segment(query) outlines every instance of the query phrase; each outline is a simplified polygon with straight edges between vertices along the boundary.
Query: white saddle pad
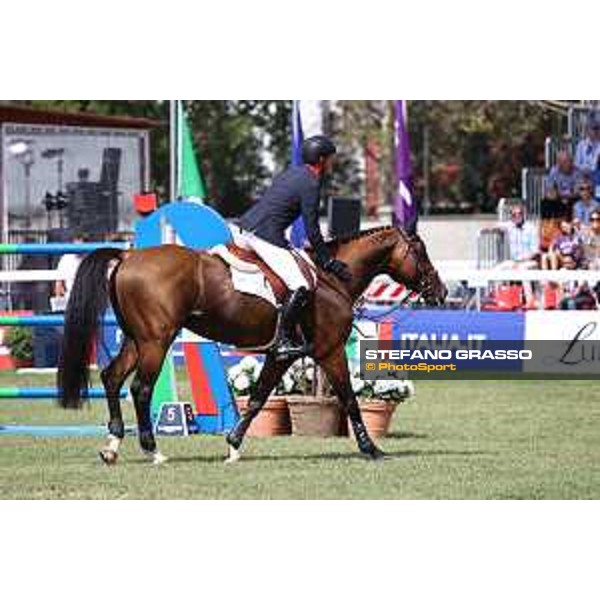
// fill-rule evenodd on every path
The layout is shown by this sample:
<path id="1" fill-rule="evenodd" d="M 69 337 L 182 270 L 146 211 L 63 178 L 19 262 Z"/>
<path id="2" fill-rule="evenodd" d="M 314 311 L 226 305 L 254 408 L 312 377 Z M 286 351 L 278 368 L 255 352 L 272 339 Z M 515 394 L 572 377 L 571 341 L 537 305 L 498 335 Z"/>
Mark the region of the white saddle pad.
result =
<path id="1" fill-rule="evenodd" d="M 256 296 L 261 298 L 267 301 L 277 308 L 279 306 L 271 287 L 268 281 L 258 266 L 252 263 L 245 262 L 230 252 L 225 245 L 220 245 L 210 249 L 210 254 L 219 256 L 229 265 L 232 277 L 233 286 L 236 291 Z"/>

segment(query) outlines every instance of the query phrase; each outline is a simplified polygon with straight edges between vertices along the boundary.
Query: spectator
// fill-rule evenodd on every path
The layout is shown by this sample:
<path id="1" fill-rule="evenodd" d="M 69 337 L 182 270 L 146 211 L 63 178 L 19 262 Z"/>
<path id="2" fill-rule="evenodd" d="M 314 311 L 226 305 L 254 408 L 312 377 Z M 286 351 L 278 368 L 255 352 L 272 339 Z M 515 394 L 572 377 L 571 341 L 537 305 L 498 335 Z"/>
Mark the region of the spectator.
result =
<path id="1" fill-rule="evenodd" d="M 592 180 L 594 187 L 594 196 L 596 201 L 600 201 L 600 155 L 597 162 L 596 168 L 592 174 Z"/>
<path id="2" fill-rule="evenodd" d="M 579 170 L 575 167 L 571 154 L 567 151 L 562 151 L 558 153 L 556 166 L 553 166 L 545 182 L 545 199 L 567 201 L 574 200 L 577 196 L 577 187 L 581 174 Z"/>
<path id="3" fill-rule="evenodd" d="M 583 252 L 580 238 L 573 224 L 563 219 L 560 225 L 560 232 L 553 241 L 547 254 L 542 257 L 542 268 L 554 270 L 563 269 L 575 269 L 581 266 Z"/>
<path id="4" fill-rule="evenodd" d="M 585 268 L 596 270 L 600 269 L 600 210 L 596 210 L 592 212 L 590 219 L 591 224 L 590 228 L 583 232 L 581 236 L 583 249 L 583 260 Z"/>
<path id="5" fill-rule="evenodd" d="M 594 188 L 592 179 L 588 176 L 584 176 L 579 186 L 579 199 L 575 204 L 573 208 L 573 219 L 580 221 L 582 226 L 589 228 L 591 213 L 600 208 L 600 204 L 594 198 Z"/>
<path id="6" fill-rule="evenodd" d="M 566 297 L 560 302 L 560 310 L 597 310 L 598 307 L 597 300 L 594 294 L 587 283 L 585 283 L 578 287 L 574 294 Z"/>
<path id="7" fill-rule="evenodd" d="M 600 117 L 594 113 L 588 118 L 586 136 L 584 139 L 580 140 L 577 146 L 575 156 L 575 165 L 580 171 L 589 173 L 595 170 L 600 156 Z"/>
<path id="8" fill-rule="evenodd" d="M 539 250 L 539 233 L 536 227 L 531 223 L 525 221 L 525 208 L 521 205 L 515 205 L 511 208 L 510 215 L 510 221 L 506 227 L 508 238 L 510 259 L 504 268 L 535 268 L 538 266 Z"/>
<path id="9" fill-rule="evenodd" d="M 83 257 L 81 254 L 69 253 L 62 256 L 57 266 L 59 277 L 54 286 L 54 298 L 51 299 L 51 305 L 53 310 L 65 310 L 79 265 Z M 84 235 L 76 234 L 72 243 L 83 243 L 85 240 Z"/>
<path id="10" fill-rule="evenodd" d="M 511 207 L 511 219 L 506 228 L 508 238 L 510 259 L 498 265 L 502 269 L 511 269 L 524 270 L 535 269 L 539 267 L 540 251 L 539 229 L 530 222 L 526 222 L 525 217 L 525 210 L 522 205 L 518 204 Z M 530 282 L 526 282 L 523 287 L 527 303 L 527 308 L 533 308 L 534 304 L 533 287 Z"/>

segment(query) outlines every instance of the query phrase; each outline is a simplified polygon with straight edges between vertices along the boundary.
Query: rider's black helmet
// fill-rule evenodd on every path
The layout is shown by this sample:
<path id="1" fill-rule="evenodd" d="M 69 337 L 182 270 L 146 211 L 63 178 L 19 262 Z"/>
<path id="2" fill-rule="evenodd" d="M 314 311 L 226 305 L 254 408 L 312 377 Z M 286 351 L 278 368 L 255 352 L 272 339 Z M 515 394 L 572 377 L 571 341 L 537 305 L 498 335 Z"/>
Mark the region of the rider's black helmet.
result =
<path id="1" fill-rule="evenodd" d="M 332 141 L 325 136 L 317 135 L 306 139 L 303 143 L 302 148 L 302 159 L 305 164 L 316 165 L 321 158 L 325 158 L 336 153 L 336 148 Z"/>

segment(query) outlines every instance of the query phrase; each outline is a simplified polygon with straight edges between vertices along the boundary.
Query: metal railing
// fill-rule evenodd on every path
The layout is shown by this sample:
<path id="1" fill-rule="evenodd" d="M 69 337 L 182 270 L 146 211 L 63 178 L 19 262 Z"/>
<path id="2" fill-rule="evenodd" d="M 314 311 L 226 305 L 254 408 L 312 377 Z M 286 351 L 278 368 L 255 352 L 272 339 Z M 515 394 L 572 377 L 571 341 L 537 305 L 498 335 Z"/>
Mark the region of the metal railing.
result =
<path id="1" fill-rule="evenodd" d="M 546 169 L 527 167 L 522 170 L 522 201 L 525 206 L 527 219 L 536 221 L 541 218 L 541 207 L 545 192 Z"/>
<path id="2" fill-rule="evenodd" d="M 489 269 L 509 258 L 507 233 L 502 227 L 493 227 L 491 228 L 483 228 L 478 232 L 477 241 L 477 269 Z"/>
<path id="3" fill-rule="evenodd" d="M 585 106 L 570 107 L 568 115 L 568 128 L 569 136 L 574 139 L 579 139 L 585 137 L 587 127 L 588 119 L 593 113 L 600 117 L 600 113 L 598 101 L 588 101 Z"/>

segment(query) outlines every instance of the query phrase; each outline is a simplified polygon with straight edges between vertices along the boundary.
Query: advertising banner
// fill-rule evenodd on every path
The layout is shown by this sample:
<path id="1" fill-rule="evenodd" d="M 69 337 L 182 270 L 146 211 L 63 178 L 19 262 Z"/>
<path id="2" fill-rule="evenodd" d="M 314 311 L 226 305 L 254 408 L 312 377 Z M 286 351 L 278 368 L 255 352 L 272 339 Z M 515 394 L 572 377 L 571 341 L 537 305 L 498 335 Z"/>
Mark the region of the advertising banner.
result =
<path id="1" fill-rule="evenodd" d="M 486 313 L 440 310 L 397 310 L 387 314 L 382 310 L 368 311 L 365 316 L 391 325 L 391 339 L 400 340 L 418 340 L 434 342 L 442 347 L 450 342 L 458 340 L 474 341 L 497 340 L 525 340 L 525 313 Z"/>

